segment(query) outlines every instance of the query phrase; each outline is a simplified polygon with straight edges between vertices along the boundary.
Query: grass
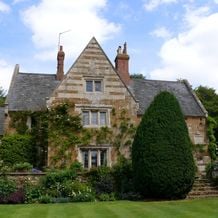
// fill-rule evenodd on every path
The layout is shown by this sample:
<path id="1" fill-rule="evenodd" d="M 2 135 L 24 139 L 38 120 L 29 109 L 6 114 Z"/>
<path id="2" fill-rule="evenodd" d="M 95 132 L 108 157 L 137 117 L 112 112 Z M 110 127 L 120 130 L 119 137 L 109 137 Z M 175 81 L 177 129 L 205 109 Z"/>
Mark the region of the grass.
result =
<path id="1" fill-rule="evenodd" d="M 0 218 L 74 218 L 72 217 L 81 218 L 146 218 L 172 218 L 213 218 L 218 217 L 218 198 L 214 198 L 212 199 L 190 200 L 179 201 L 145 202 L 134 202 L 124 201 L 106 202 L 84 203 L 76 203 L 54 204 L 49 204 L 45 205 L 41 204 L 17 205 L 0 205 Z"/>

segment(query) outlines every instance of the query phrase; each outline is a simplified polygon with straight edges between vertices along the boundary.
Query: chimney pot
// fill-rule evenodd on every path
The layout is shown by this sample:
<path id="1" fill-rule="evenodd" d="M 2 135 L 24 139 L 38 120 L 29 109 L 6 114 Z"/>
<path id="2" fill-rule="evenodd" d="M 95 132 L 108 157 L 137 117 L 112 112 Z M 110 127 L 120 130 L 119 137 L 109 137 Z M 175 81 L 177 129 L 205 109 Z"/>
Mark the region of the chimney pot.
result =
<path id="1" fill-rule="evenodd" d="M 64 62 L 65 54 L 63 50 L 63 46 L 61 45 L 59 48 L 59 50 L 57 56 L 57 68 L 56 79 L 61 81 L 62 79 L 63 81 L 64 75 Z"/>
<path id="2" fill-rule="evenodd" d="M 126 42 L 124 43 L 123 54 L 127 54 L 127 43 Z"/>
<path id="3" fill-rule="evenodd" d="M 117 50 L 117 55 L 115 59 L 115 68 L 117 71 L 123 82 L 128 86 L 130 82 L 129 67 L 129 55 L 127 53 L 127 44 L 125 41 L 123 49 L 123 51 L 120 45 Z"/>

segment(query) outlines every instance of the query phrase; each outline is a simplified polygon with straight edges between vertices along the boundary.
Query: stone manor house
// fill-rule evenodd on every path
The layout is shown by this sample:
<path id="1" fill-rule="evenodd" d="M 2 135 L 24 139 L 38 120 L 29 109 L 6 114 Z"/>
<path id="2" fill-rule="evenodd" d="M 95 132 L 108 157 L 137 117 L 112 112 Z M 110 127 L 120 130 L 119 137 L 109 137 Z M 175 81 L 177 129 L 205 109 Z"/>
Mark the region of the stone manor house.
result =
<path id="1" fill-rule="evenodd" d="M 19 71 L 19 65 L 15 66 L 14 72 L 7 97 L 5 107 L 0 108 L 0 135 L 10 132 L 10 114 L 19 111 L 40 111 L 58 104 L 66 100 L 74 103 L 73 112 L 81 115 L 82 125 L 86 128 L 98 128 L 106 126 L 111 129 L 115 128 L 113 124 L 118 117 L 112 115 L 113 110 L 118 113 L 124 109 L 133 124 L 137 125 L 140 121 L 142 115 L 153 99 L 155 95 L 162 91 L 168 91 L 174 94 L 177 98 L 181 106 L 189 132 L 193 144 L 207 144 L 206 127 L 206 121 L 207 113 L 203 106 L 186 80 L 174 81 L 166 81 L 131 78 L 129 72 L 129 58 L 126 42 L 123 47 L 119 46 L 117 52 L 115 59 L 115 65 L 113 65 L 95 38 L 93 37 L 85 48 L 64 76 L 64 52 L 61 45 L 57 57 L 57 74 L 47 74 L 25 73 Z M 78 147 L 73 151 L 72 158 L 80 161 L 84 167 L 89 168 L 102 165 L 104 161 L 110 167 L 116 160 L 116 155 L 115 148 L 110 144 L 96 144 L 92 143 Z M 48 165 L 53 152 L 52 149 L 48 149 Z M 27 122 L 28 127 L 31 128 L 31 117 L 28 117 Z M 128 157 L 128 150 L 124 149 L 120 152 Z"/>

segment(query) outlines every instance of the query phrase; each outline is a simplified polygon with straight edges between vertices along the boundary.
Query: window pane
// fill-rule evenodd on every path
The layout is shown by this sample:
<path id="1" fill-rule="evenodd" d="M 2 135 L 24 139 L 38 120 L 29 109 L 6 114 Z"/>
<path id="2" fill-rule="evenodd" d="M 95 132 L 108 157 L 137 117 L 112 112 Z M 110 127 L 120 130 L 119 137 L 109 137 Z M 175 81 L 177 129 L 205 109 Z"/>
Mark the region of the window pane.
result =
<path id="1" fill-rule="evenodd" d="M 87 111 L 83 111 L 82 113 L 82 117 L 83 125 L 89 125 L 89 112 Z"/>
<path id="2" fill-rule="evenodd" d="M 93 92 L 93 81 L 86 81 L 86 91 L 89 92 Z"/>
<path id="3" fill-rule="evenodd" d="M 82 151 L 82 163 L 84 168 L 88 168 L 88 150 L 84 151 L 86 150 Z"/>
<path id="4" fill-rule="evenodd" d="M 101 166 L 107 166 L 107 151 L 105 150 L 101 150 L 100 156 L 101 160 L 100 159 Z"/>
<path id="5" fill-rule="evenodd" d="M 106 112 L 100 112 L 100 125 L 105 126 L 107 124 L 106 117 Z"/>
<path id="6" fill-rule="evenodd" d="M 91 167 L 97 167 L 97 151 L 93 151 L 95 150 L 91 151 Z"/>
<path id="7" fill-rule="evenodd" d="M 95 85 L 95 91 L 100 92 L 102 88 L 101 85 L 101 81 L 94 81 Z"/>
<path id="8" fill-rule="evenodd" d="M 98 125 L 98 112 L 92 111 L 91 114 L 91 124 L 94 125 Z"/>

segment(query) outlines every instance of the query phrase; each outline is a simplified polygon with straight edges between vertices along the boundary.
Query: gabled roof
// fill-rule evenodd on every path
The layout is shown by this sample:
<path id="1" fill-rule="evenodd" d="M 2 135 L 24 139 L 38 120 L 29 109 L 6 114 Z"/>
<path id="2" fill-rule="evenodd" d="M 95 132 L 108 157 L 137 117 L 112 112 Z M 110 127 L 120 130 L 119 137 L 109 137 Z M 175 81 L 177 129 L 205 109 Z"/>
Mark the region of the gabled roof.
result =
<path id="1" fill-rule="evenodd" d="M 132 79 L 131 88 L 131 89 L 139 103 L 139 109 L 138 114 L 142 115 L 147 108 L 148 108 L 150 104 L 153 100 L 156 95 L 162 91 L 168 91 L 174 94 L 178 100 L 179 102 L 184 115 L 187 116 L 198 116 L 203 117 L 207 116 L 207 113 L 203 106 L 195 95 L 187 81 L 183 80 L 184 81 L 164 81 L 156 80 L 136 79 Z"/>
<path id="2" fill-rule="evenodd" d="M 56 75 L 52 74 L 44 74 L 24 73 L 20 73 L 19 71 L 19 67 L 20 66 L 16 65 L 14 73 L 9 90 L 6 101 L 6 104 L 8 104 L 8 110 L 11 111 L 36 111 L 41 110 L 46 108 L 46 101 L 51 95 L 53 91 L 57 86 L 57 85 L 61 82 L 56 80 Z"/>
<path id="3" fill-rule="evenodd" d="M 92 48 L 94 43 L 95 44 L 96 44 L 101 52 L 104 56 L 105 58 L 108 62 L 110 66 L 114 71 L 119 78 L 121 82 L 122 82 L 124 86 L 127 90 L 127 91 L 131 96 L 134 100 L 135 101 L 137 101 L 129 88 L 122 79 L 117 71 L 106 54 L 103 49 L 94 36 L 93 36 L 86 46 L 80 54 L 73 64 L 69 69 L 65 75 L 65 78 L 67 78 L 67 75 L 70 74 L 70 73 L 82 56 L 83 55 L 85 54 L 87 49 L 90 47 Z M 63 81 L 61 82 L 64 82 L 64 78 Z M 61 85 L 61 84 L 62 83 L 58 84 Z"/>
<path id="4" fill-rule="evenodd" d="M 0 107 L 0 136 L 3 135 L 4 131 L 4 127 L 5 113 L 5 108 L 4 107 Z"/>

